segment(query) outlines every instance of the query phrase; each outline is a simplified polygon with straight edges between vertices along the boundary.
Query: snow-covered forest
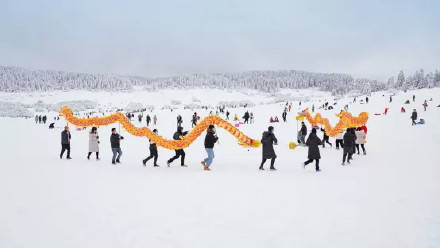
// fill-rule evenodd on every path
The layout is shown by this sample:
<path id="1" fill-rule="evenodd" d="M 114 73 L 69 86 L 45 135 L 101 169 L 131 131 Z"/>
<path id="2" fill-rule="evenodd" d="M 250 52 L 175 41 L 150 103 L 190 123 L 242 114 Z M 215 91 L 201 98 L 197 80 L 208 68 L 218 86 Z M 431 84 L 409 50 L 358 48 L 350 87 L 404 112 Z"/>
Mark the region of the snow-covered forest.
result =
<path id="1" fill-rule="evenodd" d="M 18 67 L 0 67 L 0 91 L 12 92 L 23 91 L 43 91 L 76 89 L 99 90 L 129 90 L 136 86 L 142 86 L 146 89 L 155 90 L 161 89 L 178 88 L 184 89 L 195 88 L 240 89 L 252 89 L 267 92 L 274 92 L 284 88 L 294 89 L 317 88 L 323 91 L 332 92 L 333 95 L 341 95 L 351 92 L 362 94 L 389 89 L 416 89 L 436 87 L 440 86 L 440 71 L 425 73 L 423 69 L 407 76 L 401 70 L 394 80 L 394 76 L 385 82 L 369 79 L 355 78 L 348 74 L 332 73 L 317 73 L 291 70 L 277 71 L 256 71 L 232 73 L 194 74 L 190 75 L 158 78 L 148 78 L 97 74 L 64 72 L 58 71 L 30 70 Z"/>
<path id="2" fill-rule="evenodd" d="M 24 91 L 40 91 L 63 90 L 79 89 L 102 90 L 122 90 L 131 89 L 133 85 L 141 84 L 140 80 L 134 77 L 129 77 L 110 75 L 97 74 L 79 73 L 57 71 L 41 70 L 30 70 L 19 67 L 4 67 L 0 67 L 0 90 L 9 92 Z"/>

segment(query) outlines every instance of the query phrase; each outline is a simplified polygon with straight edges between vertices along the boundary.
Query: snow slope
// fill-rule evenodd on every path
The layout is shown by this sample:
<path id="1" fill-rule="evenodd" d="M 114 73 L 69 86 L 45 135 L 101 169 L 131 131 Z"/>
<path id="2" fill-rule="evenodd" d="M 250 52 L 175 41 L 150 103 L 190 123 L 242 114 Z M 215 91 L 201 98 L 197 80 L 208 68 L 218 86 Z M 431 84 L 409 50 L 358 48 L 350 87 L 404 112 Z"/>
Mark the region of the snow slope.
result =
<path id="1" fill-rule="evenodd" d="M 364 110 L 370 113 L 366 148 L 367 156 L 355 156 L 351 166 L 341 167 L 342 152 L 331 148 L 321 149 L 321 173 L 315 173 L 313 163 L 304 170 L 300 165 L 306 158 L 308 149 L 301 147 L 289 151 L 288 142 L 296 140 L 295 112 L 300 108 L 295 101 L 293 111 L 288 114 L 288 122 L 275 124 L 275 133 L 279 140 L 275 172 L 257 170 L 261 157 L 261 149 L 246 149 L 239 146 L 232 136 L 219 128 L 220 143 L 215 146 L 215 159 L 210 173 L 201 170 L 200 162 L 205 156 L 202 137 L 186 150 L 188 168 L 181 168 L 176 160 L 170 169 L 166 167 L 166 161 L 175 152 L 159 148 L 159 168 L 141 166 L 141 160 L 148 155 L 148 143 L 146 139 L 133 137 L 121 130 L 126 139 L 122 142 L 123 156 L 121 165 L 115 166 L 110 164 L 111 154 L 109 141 L 110 129 L 118 124 L 99 128 L 101 161 L 85 159 L 88 148 L 88 131 L 72 130 L 72 161 L 60 160 L 58 156 L 60 148 L 60 130 L 65 123 L 62 119 L 56 123 L 57 130 L 51 130 L 28 119 L 0 118 L 2 128 L 0 188 L 0 247 L 263 247 L 440 247 L 440 160 L 437 154 L 440 142 L 440 126 L 439 89 L 416 91 L 416 103 L 404 106 L 409 110 L 417 108 L 420 116 L 428 122 L 423 126 L 412 126 L 409 118 L 410 112 L 400 113 L 403 101 L 411 98 L 413 92 L 397 93 L 390 105 L 387 93 L 378 93 L 370 97 L 370 104 L 350 104 L 350 111 L 355 115 Z M 150 93 L 93 93 L 32 97 L 25 100 L 28 104 L 41 100 L 50 103 L 72 100 L 93 100 L 103 105 L 126 106 L 130 101 L 148 104 L 167 104 L 173 99 L 191 103 L 194 96 L 203 104 L 220 101 L 251 100 L 258 105 L 250 109 L 256 116 L 256 124 L 239 126 L 247 135 L 260 139 L 263 131 L 267 129 L 269 116 L 274 115 L 281 117 L 282 104 L 259 104 L 273 102 L 273 98 L 267 95 L 252 95 L 214 90 L 162 91 Z M 175 128 L 176 113 L 183 114 L 185 130 L 190 129 L 190 117 L 193 111 L 180 109 L 173 111 L 156 109 L 159 133 L 170 139 Z M 335 113 L 353 98 L 339 100 L 334 111 L 319 111 L 336 124 Z M 312 101 L 302 104 L 301 108 L 321 103 L 330 96 L 316 92 Z M 425 113 L 422 109 L 422 101 L 434 97 Z M 383 112 L 385 107 L 391 108 L 387 116 L 374 116 L 376 112 Z M 230 109 L 232 117 L 236 112 L 241 117 L 246 109 Z M 19 100 L 18 96 L 2 94 L 2 99 Z M 208 112 L 197 110 L 203 118 Z"/>

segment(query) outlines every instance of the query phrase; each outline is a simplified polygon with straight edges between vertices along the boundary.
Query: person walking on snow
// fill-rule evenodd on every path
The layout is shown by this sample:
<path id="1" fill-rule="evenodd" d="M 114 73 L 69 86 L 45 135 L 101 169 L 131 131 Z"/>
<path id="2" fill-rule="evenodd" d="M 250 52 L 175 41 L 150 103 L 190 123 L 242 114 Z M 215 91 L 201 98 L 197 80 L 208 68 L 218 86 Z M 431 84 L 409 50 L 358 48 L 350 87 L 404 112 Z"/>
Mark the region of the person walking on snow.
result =
<path id="1" fill-rule="evenodd" d="M 156 167 L 160 166 L 157 164 L 158 154 L 156 142 L 155 144 L 150 138 L 149 143 L 150 141 L 149 149 L 150 153 L 149 157 L 145 158 L 142 162 L 145 167 L 146 165 L 146 163 L 152 158 L 154 158 L 154 162 L 153 166 Z M 159 130 L 155 129 L 154 128 L 153 133 L 157 135 Z"/>
<path id="2" fill-rule="evenodd" d="M 283 121 L 286 122 L 287 118 L 287 113 L 285 109 L 282 114 Z"/>
<path id="3" fill-rule="evenodd" d="M 302 122 L 301 124 L 300 135 L 301 133 L 300 140 L 302 145 L 305 145 L 305 138 L 307 134 L 307 127 L 306 127 L 304 122 Z"/>
<path id="4" fill-rule="evenodd" d="M 366 140 L 366 134 L 362 128 L 360 127 L 358 127 L 355 132 L 356 138 L 355 145 L 357 152 L 358 156 L 360 153 L 359 145 L 362 149 L 363 150 L 363 154 L 366 155 L 366 152 L 364 144 L 365 144 Z"/>
<path id="5" fill-rule="evenodd" d="M 342 130 L 336 137 L 335 139 L 336 141 L 336 148 L 338 151 L 340 146 L 342 148 L 344 147 L 343 140 L 343 136 L 344 134 Z"/>
<path id="6" fill-rule="evenodd" d="M 424 110 L 425 112 L 428 105 L 426 99 L 423 104 Z"/>
<path id="7" fill-rule="evenodd" d="M 110 141 L 113 155 L 112 160 L 112 164 L 120 163 L 120 158 L 122 155 L 122 151 L 120 147 L 120 140 L 124 139 L 125 138 L 117 133 L 116 132 L 116 128 L 113 128 L 111 129 L 112 133 L 110 137 Z"/>
<path id="8" fill-rule="evenodd" d="M 307 165 L 315 160 L 315 167 L 316 173 L 320 171 L 319 165 L 319 161 L 321 157 L 320 155 L 319 146 L 323 142 L 317 137 L 315 128 L 313 128 L 306 142 L 306 144 L 308 147 L 308 160 L 303 163 L 303 165 L 304 169 Z"/>
<path id="9" fill-rule="evenodd" d="M 345 162 L 346 160 L 349 165 L 353 154 L 354 153 L 356 136 L 353 128 L 348 128 L 345 133 L 343 139 L 344 144 L 343 151 L 343 160 L 342 165 L 345 165 Z"/>
<path id="10" fill-rule="evenodd" d="M 153 117 L 153 123 L 155 127 L 157 123 L 157 117 L 155 113 Z"/>
<path id="11" fill-rule="evenodd" d="M 90 155 L 94 152 L 96 153 L 96 160 L 99 160 L 99 142 L 100 144 L 99 137 L 97 131 L 97 127 L 92 127 L 91 131 L 89 134 L 89 149 L 87 159 L 90 159 Z"/>
<path id="12" fill-rule="evenodd" d="M 411 114 L 412 125 L 416 125 L 417 115 L 416 109 L 413 109 L 412 116 Z"/>
<path id="13" fill-rule="evenodd" d="M 332 143 L 329 142 L 329 137 L 326 133 L 325 129 L 321 128 L 321 130 L 323 133 L 322 147 L 325 148 L 325 143 L 329 144 L 332 148 Z"/>
<path id="14" fill-rule="evenodd" d="M 196 112 L 195 111 L 192 117 L 192 127 L 196 126 L 197 125 L 198 117 Z"/>
<path id="15" fill-rule="evenodd" d="M 250 116 L 248 111 L 246 111 L 243 117 L 244 119 L 244 123 L 247 124 L 248 124 L 249 120 L 249 118 Z"/>
<path id="16" fill-rule="evenodd" d="M 180 157 L 181 157 L 181 166 L 183 167 L 187 167 L 184 162 L 185 158 L 185 153 L 183 149 L 176 149 L 175 152 L 175 156 L 174 156 L 167 161 L 167 166 L 170 167 L 170 164 L 176 159 Z M 183 127 L 179 126 L 173 136 L 174 141 L 175 140 L 179 140 L 183 138 L 188 133 L 187 131 L 183 132 Z"/>
<path id="17" fill-rule="evenodd" d="M 66 125 L 64 129 L 61 133 L 61 145 L 62 147 L 60 155 L 60 159 L 62 159 L 64 153 L 67 149 L 67 155 L 66 159 L 71 159 L 70 154 L 70 144 L 71 136 L 68 125 L 67 127 Z"/>
<path id="18" fill-rule="evenodd" d="M 148 127 L 151 121 L 151 118 L 149 114 L 147 114 L 146 119 L 147 125 Z"/>
<path id="19" fill-rule="evenodd" d="M 216 134 L 214 125 L 209 125 L 205 138 L 204 144 L 208 157 L 204 159 L 201 163 L 206 171 L 208 171 L 211 169 L 209 168 L 213 161 L 214 157 L 214 145 L 218 140 L 218 138 Z"/>
<path id="20" fill-rule="evenodd" d="M 273 126 L 269 126 L 267 131 L 263 132 L 262 139 L 261 138 L 262 148 L 262 161 L 259 170 L 264 170 L 264 163 L 265 163 L 267 159 L 271 159 L 271 163 L 270 170 L 277 170 L 274 166 L 275 160 L 277 156 L 276 156 L 273 145 L 277 145 L 278 141 L 273 132 L 274 128 Z"/>
<path id="21" fill-rule="evenodd" d="M 180 127 L 181 127 L 181 125 L 183 122 L 182 116 L 180 115 L 178 115 L 177 118 L 177 126 Z"/>

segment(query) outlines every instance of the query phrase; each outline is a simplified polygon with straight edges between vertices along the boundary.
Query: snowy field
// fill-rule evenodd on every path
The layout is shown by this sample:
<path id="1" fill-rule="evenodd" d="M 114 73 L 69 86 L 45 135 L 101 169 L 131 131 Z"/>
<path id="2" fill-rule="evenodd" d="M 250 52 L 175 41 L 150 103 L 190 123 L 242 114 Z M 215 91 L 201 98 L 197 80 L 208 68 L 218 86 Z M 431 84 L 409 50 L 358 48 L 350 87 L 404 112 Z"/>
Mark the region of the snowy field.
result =
<path id="1" fill-rule="evenodd" d="M 258 171 L 262 149 L 248 149 L 238 146 L 236 140 L 221 128 L 217 130 L 220 139 L 215 148 L 215 158 L 210 172 L 203 171 L 200 162 L 206 155 L 203 146 L 204 134 L 186 150 L 188 168 L 181 168 L 176 160 L 169 169 L 165 163 L 175 152 L 159 148 L 159 168 L 153 168 L 150 160 L 145 168 L 141 162 L 149 154 L 147 139 L 134 137 L 121 129 L 121 134 L 126 137 L 121 143 L 123 153 L 121 165 L 111 165 L 110 129 L 118 124 L 99 128 L 101 161 L 87 160 L 88 130 L 72 130 L 72 160 L 59 160 L 61 128 L 66 124 L 63 118 L 56 122 L 54 130 L 49 130 L 46 125 L 36 125 L 33 119 L 1 117 L 0 124 L 2 128 L 0 188 L 0 247 L 108 247 L 348 247 L 440 247 L 440 159 L 438 154 L 440 145 L 440 89 L 427 89 L 404 93 L 398 91 L 389 104 L 389 93 L 377 93 L 372 95 L 368 104 L 352 103 L 353 97 L 339 99 L 333 111 L 318 110 L 325 101 L 334 102 L 330 94 L 314 91 L 284 91 L 277 95 L 259 93 L 212 90 L 181 90 L 177 91 L 105 93 L 101 92 L 60 92 L 49 94 L 24 94 L 0 93 L 0 101 L 22 103 L 32 105 L 40 100 L 47 104 L 55 104 L 61 101 L 88 100 L 98 103 L 97 109 L 116 107 L 124 108 L 132 102 L 156 106 L 152 114 L 157 114 L 159 134 L 170 139 L 175 131 L 177 113 L 183 116 L 185 130 L 191 130 L 190 117 L 195 110 L 203 117 L 210 111 L 183 109 L 184 104 L 215 105 L 219 102 L 253 102 L 255 106 L 248 108 L 229 108 L 232 117 L 236 113 L 240 118 L 247 109 L 255 114 L 255 124 L 239 126 L 244 133 L 258 140 L 267 128 L 269 117 L 277 115 L 280 121 L 284 103 L 276 101 L 284 99 L 296 100 L 286 122 L 272 124 L 280 144 L 274 148 L 278 156 L 275 166 L 277 171 Z M 314 104 L 317 112 L 330 119 L 332 125 L 336 125 L 335 113 L 349 103 L 349 112 L 356 115 L 363 111 L 369 112 L 367 143 L 367 156 L 355 155 L 351 165 L 342 167 L 342 151 L 327 146 L 321 150 L 320 173 L 315 173 L 313 163 L 304 169 L 301 165 L 307 158 L 307 147 L 288 150 L 288 143 L 296 140 L 297 123 L 295 119 L 296 112 Z M 427 121 L 425 125 L 411 126 L 410 115 L 413 108 L 417 109 L 419 116 Z M 173 100 L 177 110 L 161 109 L 163 105 L 172 105 Z M 424 113 L 422 103 L 428 98 L 429 108 Z M 133 121 L 138 126 L 145 125 L 145 120 L 139 124 L 136 113 Z M 385 107 L 389 108 L 387 116 L 373 114 L 384 112 Z M 399 113 L 402 106 L 406 107 L 407 113 Z M 412 103 L 412 94 L 416 94 L 416 102 Z M 49 113 L 49 124 L 55 113 Z M 406 99 L 411 99 L 411 104 L 403 104 Z"/>

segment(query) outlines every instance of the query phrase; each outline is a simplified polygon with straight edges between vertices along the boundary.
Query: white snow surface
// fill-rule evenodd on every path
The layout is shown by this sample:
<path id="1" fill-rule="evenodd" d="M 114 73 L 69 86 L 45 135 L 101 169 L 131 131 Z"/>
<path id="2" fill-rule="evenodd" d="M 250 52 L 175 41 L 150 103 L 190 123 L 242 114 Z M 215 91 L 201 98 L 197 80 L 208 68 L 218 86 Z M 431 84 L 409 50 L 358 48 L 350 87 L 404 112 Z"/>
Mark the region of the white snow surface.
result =
<path id="1" fill-rule="evenodd" d="M 36 125 L 33 119 L 0 117 L 2 130 L 0 188 L 0 247 L 107 247 L 339 247 L 440 247 L 440 160 L 438 155 L 440 142 L 440 89 L 427 89 L 404 93 L 398 91 L 389 104 L 389 93 L 378 93 L 370 96 L 370 104 L 351 103 L 353 98 L 341 98 L 333 111 L 318 110 L 318 105 L 333 98 L 327 94 L 313 91 L 283 92 L 283 100 L 288 95 L 312 100 L 299 106 L 296 100 L 286 122 L 272 124 L 280 144 L 274 148 L 278 157 L 275 164 L 277 171 L 258 171 L 262 149 L 248 149 L 238 146 L 236 140 L 221 128 L 217 130 L 220 139 L 215 148 L 215 158 L 210 172 L 203 171 L 199 162 L 206 156 L 203 146 L 204 134 L 185 150 L 187 168 L 181 168 L 177 160 L 168 168 L 165 161 L 174 155 L 174 151 L 159 148 L 159 168 L 153 168 L 150 160 L 145 168 L 140 161 L 148 155 L 148 139 L 131 136 L 122 128 L 122 165 L 111 165 L 110 129 L 118 124 L 99 128 L 101 161 L 95 161 L 94 153 L 87 161 L 89 128 L 81 131 L 72 128 L 72 160 L 59 160 L 60 144 L 60 133 L 65 122 L 62 118 L 55 123 L 56 129 L 48 130 L 47 125 Z M 101 107 L 125 107 L 131 102 L 153 105 L 167 105 L 174 99 L 190 105 L 196 96 L 199 105 L 215 105 L 221 101 L 251 101 L 257 105 L 247 109 L 255 114 L 255 124 L 241 125 L 240 130 L 258 140 L 269 125 L 268 118 L 277 115 L 280 121 L 284 103 L 274 103 L 274 98 L 269 95 L 211 90 L 168 90 L 156 92 L 111 93 L 107 92 L 62 92 L 50 95 L 0 93 L 0 100 L 32 104 L 40 100 L 49 103 L 78 100 L 96 101 Z M 337 119 L 334 114 L 350 101 L 350 112 L 357 116 L 362 110 L 370 113 L 366 146 L 367 156 L 355 155 L 352 165 L 341 167 L 342 151 L 327 147 L 321 149 L 320 173 L 314 172 L 314 162 L 303 169 L 301 164 L 307 158 L 307 147 L 288 150 L 288 143 L 296 140 L 297 123 L 294 117 L 297 111 L 314 104 L 316 110 L 336 124 Z M 211 110 L 185 110 L 181 106 L 175 110 L 155 108 L 153 112 L 158 118 L 157 128 L 162 136 L 171 138 L 175 129 L 177 113 L 183 116 L 185 130 L 191 130 L 190 117 L 196 111 L 203 117 Z M 413 108 L 418 109 L 419 117 L 427 120 L 425 125 L 411 126 L 410 113 Z M 231 118 L 236 113 L 241 117 L 247 108 L 230 108 Z M 427 112 L 423 111 L 422 102 L 432 97 Z M 377 116 L 373 113 L 383 113 L 385 107 L 390 108 L 387 116 Z M 137 126 L 146 125 L 145 121 L 138 123 L 136 116 L 133 121 Z M 48 123 L 52 122 L 55 113 L 50 113 Z M 402 106 L 406 107 L 407 113 L 399 113 Z M 411 105 L 402 104 L 407 99 L 411 99 Z M 416 102 L 412 103 L 412 94 L 416 94 Z"/>

